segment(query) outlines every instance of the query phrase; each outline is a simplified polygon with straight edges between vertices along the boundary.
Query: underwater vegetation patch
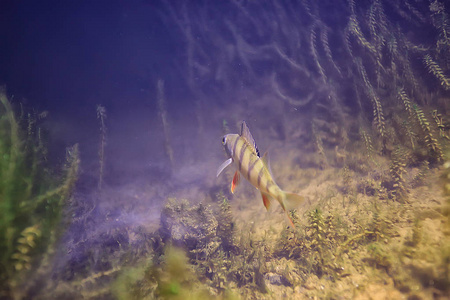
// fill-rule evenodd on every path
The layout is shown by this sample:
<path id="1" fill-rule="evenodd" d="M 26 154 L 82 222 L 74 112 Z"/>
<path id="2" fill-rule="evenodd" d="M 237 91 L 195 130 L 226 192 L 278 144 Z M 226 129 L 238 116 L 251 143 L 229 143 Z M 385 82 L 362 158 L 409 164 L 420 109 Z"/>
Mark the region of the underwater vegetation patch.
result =
<path id="1" fill-rule="evenodd" d="M 279 224 L 263 228 L 251 224 L 239 225 L 234 218 L 234 200 L 218 195 L 213 201 L 194 204 L 187 200 L 169 199 L 163 209 L 151 264 L 138 270 L 136 274 L 152 273 L 154 285 L 146 295 L 171 298 L 160 293 L 166 272 L 165 251 L 174 247 L 180 250 L 197 286 L 210 297 L 222 297 L 231 291 L 244 298 L 354 298 L 445 297 L 448 293 L 448 205 L 436 191 L 439 176 L 443 181 L 444 197 L 448 197 L 448 157 L 450 122 L 450 97 L 449 93 L 450 51 L 448 2 L 440 1 L 305 1 L 228 2 L 222 7 L 186 2 L 184 7 L 167 0 L 160 11 L 165 22 L 178 24 L 170 30 L 187 44 L 181 50 L 187 59 L 182 64 L 186 84 L 196 97 L 198 123 L 202 125 L 202 109 L 212 96 L 228 104 L 231 92 L 244 85 L 251 89 L 261 88 L 271 102 L 260 100 L 260 106 L 279 104 L 287 118 L 270 127 L 270 136 L 295 146 L 296 157 L 286 162 L 287 180 L 294 186 L 305 176 L 313 183 L 304 187 L 311 205 L 304 210 L 292 211 L 289 215 L 296 229 Z M 157 82 L 164 126 L 167 111 L 162 108 L 163 90 L 162 80 Z M 166 128 L 165 151 L 171 162 L 173 153 Z M 222 125 L 224 133 L 235 130 L 225 121 Z M 174 291 L 181 294 L 180 280 L 175 279 Z M 334 183 L 326 185 L 316 181 L 315 176 Z M 242 101 L 244 107 L 254 107 L 253 103 Z M 257 122 L 267 130 L 266 119 Z M 142 274 L 130 286 L 137 286 Z M 425 237 L 424 230 L 429 230 L 431 236 Z M 328 173 L 328 179 L 316 173 Z M 297 167 L 309 170 L 291 171 Z"/>
<path id="2" fill-rule="evenodd" d="M 20 299 L 27 296 L 28 292 L 39 288 L 36 278 L 44 273 L 49 267 L 50 260 L 64 227 L 63 210 L 70 200 L 72 191 L 77 178 L 79 162 L 78 146 L 76 145 L 67 150 L 66 162 L 61 175 L 54 175 L 45 165 L 45 158 L 46 150 L 40 128 L 35 125 L 37 118 L 42 117 L 31 113 L 27 115 L 23 112 L 18 119 L 4 91 L 0 91 L 0 98 L 0 299 Z"/>
<path id="3" fill-rule="evenodd" d="M 83 230 L 75 234 L 68 246 L 71 256 L 56 277 L 60 282 L 56 292 L 47 289 L 41 298 L 47 299 L 64 295 L 74 298 L 165 299 L 239 298 L 251 299 L 309 298 L 330 299 L 341 298 L 418 299 L 445 298 L 449 295 L 450 227 L 450 103 L 449 84 L 450 72 L 449 3 L 442 1 L 401 1 L 367 0 L 361 1 L 301 0 L 296 1 L 227 1 L 220 6 L 207 2 L 185 1 L 181 6 L 175 1 L 162 1 L 160 15 L 170 34 L 183 41 L 183 60 L 176 60 L 176 66 L 195 98 L 196 117 L 200 133 L 207 115 L 204 104 L 214 99 L 231 107 L 232 91 L 260 90 L 267 96 L 256 104 L 247 99 L 239 99 L 240 110 L 236 114 L 247 114 L 249 109 L 280 112 L 269 126 L 266 116 L 255 118 L 254 129 L 267 131 L 267 137 L 292 149 L 280 161 L 280 180 L 305 194 L 307 205 L 289 214 L 295 229 L 265 214 L 252 220 L 241 211 L 253 206 L 252 196 L 227 197 L 215 188 L 203 192 L 215 195 L 196 199 L 168 198 L 161 211 L 158 229 L 150 233 L 120 222 L 120 217 L 131 211 L 121 206 L 101 215 L 99 207 L 86 200 L 72 206 L 75 211 L 72 221 Z M 31 119 L 24 117 L 17 120 L 5 96 L 0 96 L 2 106 L 0 122 L 0 202 L 1 297 L 22 296 L 20 287 L 34 285 L 26 282 L 27 274 L 44 272 L 56 240 L 63 205 L 70 197 L 78 166 L 78 147 L 70 148 L 64 179 L 55 179 L 40 162 L 45 150 Z M 177 149 L 170 120 L 168 81 L 158 74 L 155 86 L 164 147 L 171 174 L 175 173 Z M 103 178 L 105 169 L 106 110 L 100 105 L 97 112 L 101 124 L 99 190 L 104 191 Z M 99 227 L 108 218 L 118 220 L 114 226 L 91 231 L 86 229 Z M 224 134 L 234 130 L 228 121 L 221 124 Z"/>

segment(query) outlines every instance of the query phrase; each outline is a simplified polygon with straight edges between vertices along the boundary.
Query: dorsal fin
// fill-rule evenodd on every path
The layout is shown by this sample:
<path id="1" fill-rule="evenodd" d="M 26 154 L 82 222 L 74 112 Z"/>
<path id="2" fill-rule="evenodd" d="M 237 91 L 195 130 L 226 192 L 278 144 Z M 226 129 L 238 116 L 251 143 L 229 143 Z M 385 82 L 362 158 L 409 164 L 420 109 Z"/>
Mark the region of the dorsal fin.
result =
<path id="1" fill-rule="evenodd" d="M 253 138 L 247 125 L 245 121 L 243 121 L 241 125 L 241 127 L 240 136 L 244 138 L 254 149 L 257 156 L 260 157 L 260 154 L 255 142 L 254 138 Z"/>

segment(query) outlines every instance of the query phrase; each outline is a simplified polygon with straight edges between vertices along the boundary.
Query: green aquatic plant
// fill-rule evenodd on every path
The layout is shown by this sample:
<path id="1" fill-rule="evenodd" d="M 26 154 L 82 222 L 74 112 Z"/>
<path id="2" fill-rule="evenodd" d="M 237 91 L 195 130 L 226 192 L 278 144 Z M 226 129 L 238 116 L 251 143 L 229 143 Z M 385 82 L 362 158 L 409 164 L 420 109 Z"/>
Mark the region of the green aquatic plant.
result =
<path id="1" fill-rule="evenodd" d="M 107 117 L 106 111 L 105 107 L 101 105 L 97 105 L 97 117 L 100 121 L 100 136 L 99 153 L 98 151 L 99 157 L 99 172 L 98 189 L 100 190 L 102 189 L 104 173 L 105 161 L 105 156 L 106 136 L 107 130 L 105 121 Z"/>
<path id="2" fill-rule="evenodd" d="M 392 179 L 393 197 L 396 201 L 403 202 L 407 201 L 407 197 L 408 193 L 406 187 L 406 183 L 404 177 L 406 171 L 405 166 L 406 168 L 406 155 L 404 149 L 398 148 L 393 152 L 390 168 L 390 172 Z"/>
<path id="3" fill-rule="evenodd" d="M 411 148 L 414 150 L 416 148 L 417 140 L 417 135 L 415 131 L 414 132 L 413 127 L 410 122 L 406 121 L 404 121 L 401 123 L 401 127 L 406 136 L 406 139 L 409 140 Z"/>
<path id="4" fill-rule="evenodd" d="M 450 80 L 444 73 L 442 69 L 437 62 L 434 61 L 432 57 L 428 54 L 426 54 L 423 59 L 426 66 L 429 72 L 435 76 L 439 81 L 442 87 L 446 90 L 450 90 Z"/>
<path id="5" fill-rule="evenodd" d="M 372 139 L 368 133 L 362 128 L 359 129 L 360 136 L 364 144 L 365 148 L 365 152 L 367 156 L 369 159 L 373 159 L 374 151 L 375 153 L 372 141 Z"/>
<path id="6" fill-rule="evenodd" d="M 328 165 L 328 160 L 324 150 L 323 141 L 321 136 L 319 132 L 316 127 L 314 120 L 313 121 L 311 127 L 313 139 L 314 139 L 314 142 L 317 149 L 318 154 L 319 154 L 322 161 L 321 165 L 329 166 Z"/>
<path id="7" fill-rule="evenodd" d="M 432 116 L 435 121 L 437 128 L 438 128 L 440 137 L 446 139 L 446 140 L 450 140 L 450 138 L 447 132 L 448 129 L 444 121 L 442 114 L 438 113 L 437 109 L 432 111 Z"/>
<path id="8" fill-rule="evenodd" d="M 443 172 L 442 170 L 441 178 L 443 190 L 444 195 L 448 198 L 446 199 L 449 200 L 450 200 L 450 156 L 450 151 L 448 151 L 446 156 L 446 160 L 443 166 Z M 450 205 L 450 201 L 449 202 Z"/>
<path id="9" fill-rule="evenodd" d="M 234 222 L 230 204 L 227 198 L 221 193 L 217 197 L 220 201 L 218 213 L 217 218 L 218 225 L 217 230 L 217 236 L 221 239 L 222 247 L 225 251 L 236 251 L 235 230 L 235 222 Z"/>
<path id="10" fill-rule="evenodd" d="M 308 250 L 306 243 L 306 235 L 299 229 L 300 225 L 298 222 L 299 219 L 296 212 L 292 211 L 290 215 L 291 218 L 297 229 L 295 229 L 288 227 L 283 229 L 274 250 L 274 254 L 277 256 L 284 257 L 290 259 L 298 259 L 302 257 Z"/>
<path id="11" fill-rule="evenodd" d="M 342 172 L 343 193 L 346 194 L 352 193 L 351 192 L 351 190 L 352 176 L 350 171 L 348 165 L 346 165 L 342 168 L 341 172 Z"/>
<path id="12" fill-rule="evenodd" d="M 120 274 L 112 285 L 112 293 L 118 299 L 206 299 L 212 297 L 205 288 L 198 287 L 193 289 L 195 284 L 199 284 L 193 271 L 188 262 L 188 258 L 185 252 L 181 249 L 175 247 L 167 246 L 159 262 L 156 263 L 150 260 L 141 263 L 140 266 L 125 268 Z"/>
<path id="13" fill-rule="evenodd" d="M 392 208 L 392 211 L 387 212 L 376 210 L 372 213 L 372 221 L 368 224 L 367 228 L 368 232 L 366 232 L 366 236 L 369 240 L 374 241 L 372 240 L 379 241 L 385 240 L 391 237 L 395 232 L 394 226 L 392 220 L 388 217 L 396 213 Z"/>
<path id="14" fill-rule="evenodd" d="M 377 129 L 379 135 L 383 142 L 383 149 L 385 148 L 386 126 L 384 114 L 382 106 L 381 101 L 375 90 L 372 85 L 367 74 L 366 70 L 360 57 L 358 57 L 354 60 L 360 75 L 364 84 L 366 94 L 372 104 L 373 112 L 373 120 L 374 124 Z"/>
<path id="15" fill-rule="evenodd" d="M 447 51 L 450 44 L 450 20 L 446 11 L 444 3 L 440 1 L 434 0 L 436 1 L 431 2 L 429 8 L 431 13 L 431 17 L 432 23 L 435 28 L 439 30 L 439 35 L 440 39 L 436 43 L 436 48 L 439 53 Z"/>
<path id="16" fill-rule="evenodd" d="M 37 141 L 31 132 L 41 133 L 30 128 L 33 122 L 28 122 L 27 135 L 24 134 L 11 106 L 4 92 L 0 92 L 0 99 L 0 261 L 0 298 L 18 298 L 24 295 L 32 273 L 44 264 L 48 264 L 49 257 L 53 250 L 58 237 L 63 229 L 61 222 L 63 208 L 69 199 L 77 177 L 79 162 L 78 146 L 68 149 L 65 170 L 65 175 L 61 178 L 50 176 L 49 171 L 42 163 L 42 142 L 39 135 Z"/>
<path id="17" fill-rule="evenodd" d="M 328 36 L 329 28 L 322 28 L 320 37 L 323 47 L 326 56 L 329 64 L 331 64 L 333 68 L 337 73 L 341 77 L 342 77 L 342 73 L 339 67 L 336 62 L 333 58 L 333 55 L 331 49 L 329 45 L 329 40 Z"/>
<path id="18" fill-rule="evenodd" d="M 266 268 L 266 261 L 263 245 L 252 238 L 251 234 L 245 233 L 240 236 L 239 243 L 240 252 L 239 255 L 233 257 L 230 264 L 228 276 L 238 287 L 242 287 L 252 285 L 256 287 L 261 293 L 266 293 L 267 291 L 263 277 L 263 272 Z"/>
<path id="19" fill-rule="evenodd" d="M 222 18 L 224 38 L 217 38 L 213 23 L 201 16 L 215 13 L 215 8 L 207 5 L 199 8 L 188 1 L 181 7 L 164 0 L 162 13 L 179 32 L 186 43 L 186 60 L 178 66 L 197 100 L 195 109 L 200 129 L 204 121 L 203 104 L 212 98 L 202 98 L 204 90 L 235 88 L 237 82 L 257 88 L 271 74 L 273 92 L 284 101 L 281 113 L 286 113 L 287 107 L 297 114 L 313 112 L 311 131 L 310 141 L 315 147 L 315 156 L 321 169 L 329 168 L 332 150 L 351 151 L 345 138 L 355 139 L 360 127 L 360 143 L 355 143 L 354 152 L 340 161 L 343 189 L 316 200 L 322 208 L 307 211 L 304 218 L 298 211 L 289 212 L 296 229 L 286 227 L 280 232 L 268 230 L 262 238 L 260 229 L 251 225 L 240 227 L 234 222 L 230 202 L 222 194 L 212 203 L 169 200 L 163 210 L 154 260 L 129 273 L 129 284 L 123 285 L 123 298 L 171 298 L 190 297 L 184 293 L 189 285 L 205 285 L 212 296 L 223 296 L 229 288 L 235 288 L 244 295 L 259 298 L 280 296 L 271 288 L 283 288 L 283 292 L 308 290 L 313 297 L 322 298 L 319 290 L 336 291 L 328 285 L 340 280 L 337 262 L 350 265 L 345 272 L 355 297 L 365 298 L 357 293 L 379 280 L 361 283 L 360 273 L 368 269 L 380 276 L 384 286 L 395 285 L 407 298 L 420 298 L 406 290 L 398 273 L 411 269 L 426 284 L 446 282 L 436 277 L 449 278 L 442 272 L 433 274 L 436 269 L 412 264 L 396 250 L 404 232 L 411 244 L 407 254 L 416 259 L 428 254 L 414 254 L 414 247 L 424 247 L 423 219 L 417 227 L 410 219 L 403 221 L 404 216 L 415 210 L 415 203 L 404 204 L 408 198 L 408 188 L 433 181 L 433 162 L 441 162 L 448 137 L 446 90 L 427 85 L 427 79 L 437 80 L 445 88 L 449 70 L 447 26 L 447 15 L 444 4 L 434 0 L 429 4 L 419 1 L 394 2 L 375 0 L 338 2 L 301 0 L 289 1 L 283 6 L 279 2 L 237 1 L 226 2 L 231 13 Z M 166 155 L 173 165 L 174 160 L 169 138 L 169 118 L 165 106 L 162 80 L 157 85 L 160 114 L 165 137 Z M 168 248 L 170 244 L 183 248 L 185 257 L 176 264 L 187 267 L 176 272 L 193 277 L 191 282 L 178 278 L 170 271 L 170 254 Z M 342 211 L 339 192 L 352 193 L 351 174 L 359 188 L 353 192 L 359 201 L 346 201 L 342 224 L 337 221 Z M 20 238 L 25 252 L 37 238 L 29 231 L 22 231 Z M 298 129 L 295 136 L 286 134 L 286 140 L 311 147 Z M 287 119 L 274 126 L 285 126 L 286 133 L 293 132 L 294 125 Z M 431 34 L 425 38 L 409 29 L 420 27 Z M 449 254 L 442 254 L 437 263 L 444 266 Z M 288 96 L 305 92 L 301 100 L 294 100 Z M 316 286 L 304 283 L 309 278 L 318 278 Z M 419 202 L 416 191 L 412 190 L 410 200 Z M 237 66 L 242 75 L 231 72 L 229 66 Z M 26 267 L 26 260 L 18 256 L 16 262 Z M 263 11 L 259 18 L 252 17 L 251 11 Z M 268 65 L 268 72 L 259 72 L 261 65 Z M 225 121 L 221 126 L 224 133 L 229 132 Z M 266 5 L 279 16 L 274 19 Z M 344 47 L 349 55 L 338 55 Z M 445 182 L 445 192 L 450 194 L 449 184 Z M 238 102 L 248 106 L 247 97 Z M 334 14 L 333 6 L 344 13 Z M 397 225 L 406 230 L 393 231 Z M 423 75 L 424 64 L 429 73 Z M 407 208 L 399 213 L 397 207 Z M 384 157 L 378 156 L 381 147 Z"/>
<path id="20" fill-rule="evenodd" d="M 413 178 L 411 181 L 411 185 L 414 187 L 417 187 L 423 185 L 425 182 L 425 180 L 430 171 L 429 162 L 424 160 L 425 161 L 422 161 L 419 167 L 419 169 L 417 173 Z"/>
<path id="21" fill-rule="evenodd" d="M 438 141 L 434 136 L 429 122 L 422 109 L 419 106 L 415 105 L 413 107 L 415 116 L 421 128 L 424 135 L 424 141 L 426 145 L 429 150 L 431 158 L 436 159 L 439 163 L 443 158 L 443 154 L 440 145 Z"/>
<path id="22" fill-rule="evenodd" d="M 414 225 L 412 230 L 411 239 L 411 246 L 417 246 L 422 241 L 423 233 L 423 228 L 420 220 L 418 219 L 417 218 L 414 222 Z"/>
<path id="23" fill-rule="evenodd" d="M 407 136 L 409 137 L 413 150 L 415 147 L 415 141 L 420 136 L 421 136 L 426 147 L 428 148 L 430 159 L 440 162 L 443 157 L 441 146 L 433 131 L 434 131 L 423 110 L 411 100 L 404 89 L 399 89 L 397 96 L 408 114 L 408 120 L 404 122 L 403 127 Z M 435 121 L 440 137 L 445 138 L 445 126 L 443 123 L 442 116 L 437 114 L 437 110 L 433 110 L 432 116 Z M 413 127 L 419 127 L 414 130 Z"/>
<path id="24" fill-rule="evenodd" d="M 378 268 L 382 268 L 388 270 L 392 265 L 392 257 L 388 251 L 385 246 L 378 242 L 374 242 L 374 243 L 369 244 L 367 248 L 368 249 L 369 257 L 365 260 L 369 262 L 369 264 Z"/>
<path id="25" fill-rule="evenodd" d="M 217 234 L 218 222 L 210 206 L 202 203 L 192 205 L 189 201 L 185 200 L 180 201 L 174 198 L 169 198 L 162 210 L 161 213 L 159 234 L 165 244 L 172 244 L 187 251 L 191 259 L 202 260 L 208 259 L 220 245 L 220 240 Z"/>
<path id="26" fill-rule="evenodd" d="M 405 109 L 409 116 L 414 117 L 415 115 L 414 108 L 414 104 L 407 94 L 405 90 L 406 89 L 400 88 L 397 93 L 397 97 L 404 106 Z"/>
<path id="27" fill-rule="evenodd" d="M 21 237 L 17 239 L 17 247 L 16 252 L 11 256 L 15 261 L 14 267 L 16 271 L 27 270 L 31 270 L 31 257 L 32 253 L 36 246 L 36 242 L 40 239 L 42 233 L 41 232 L 37 225 L 36 225 L 25 228 L 21 233 Z"/>
<path id="28" fill-rule="evenodd" d="M 170 133 L 170 128 L 168 116 L 167 107 L 165 96 L 164 81 L 160 78 L 157 83 L 157 95 L 159 115 L 160 116 L 163 129 L 164 137 L 164 142 L 165 152 L 167 156 L 172 167 L 173 168 L 175 162 L 174 159 L 174 154 L 171 142 Z"/>
<path id="29" fill-rule="evenodd" d="M 308 213 L 308 224 L 305 229 L 308 237 L 307 246 L 309 250 L 312 272 L 319 277 L 326 275 L 336 278 L 339 276 L 340 268 L 336 263 L 336 253 L 338 246 L 341 242 L 341 236 L 334 217 L 333 215 L 329 215 L 324 218 L 323 213 L 318 209 L 314 209 Z"/>
<path id="30" fill-rule="evenodd" d="M 353 15 L 350 15 L 348 23 L 346 29 L 345 28 L 346 34 L 346 40 L 350 41 L 350 37 L 354 37 L 358 44 L 372 54 L 376 54 L 377 50 L 376 49 L 365 37 L 362 31 L 356 15 L 352 14 Z"/>
<path id="31" fill-rule="evenodd" d="M 316 26 L 313 26 L 310 31 L 310 41 L 311 51 L 317 70 L 318 71 L 323 82 L 325 85 L 327 82 L 327 78 L 325 74 L 325 71 L 319 60 L 319 58 L 316 41 Z"/>

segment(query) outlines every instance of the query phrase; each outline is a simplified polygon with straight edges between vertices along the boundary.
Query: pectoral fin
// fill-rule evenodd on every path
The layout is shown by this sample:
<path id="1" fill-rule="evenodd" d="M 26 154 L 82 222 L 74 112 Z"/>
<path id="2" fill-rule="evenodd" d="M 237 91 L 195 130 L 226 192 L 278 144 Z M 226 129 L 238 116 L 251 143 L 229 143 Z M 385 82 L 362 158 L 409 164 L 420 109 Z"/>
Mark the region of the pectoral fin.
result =
<path id="1" fill-rule="evenodd" d="M 229 158 L 220 165 L 217 172 L 217 177 L 221 174 L 226 167 L 232 163 L 232 158 Z"/>
<path id="2" fill-rule="evenodd" d="M 240 175 L 239 171 L 236 171 L 232 181 L 231 188 L 231 192 L 234 193 L 235 188 L 236 188 L 240 181 Z"/>
<path id="3" fill-rule="evenodd" d="M 261 196 L 262 196 L 263 203 L 267 211 L 269 210 L 271 204 L 270 197 L 268 194 L 261 192 Z"/>

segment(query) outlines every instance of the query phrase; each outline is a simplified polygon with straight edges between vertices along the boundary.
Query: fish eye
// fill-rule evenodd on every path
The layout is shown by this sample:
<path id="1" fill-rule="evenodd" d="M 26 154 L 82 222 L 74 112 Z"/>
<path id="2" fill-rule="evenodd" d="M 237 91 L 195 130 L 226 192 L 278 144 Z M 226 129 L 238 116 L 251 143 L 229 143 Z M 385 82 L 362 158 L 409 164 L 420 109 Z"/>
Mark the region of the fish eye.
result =
<path id="1" fill-rule="evenodd" d="M 222 144 L 225 145 L 226 141 L 226 137 L 224 136 L 222 140 Z"/>

